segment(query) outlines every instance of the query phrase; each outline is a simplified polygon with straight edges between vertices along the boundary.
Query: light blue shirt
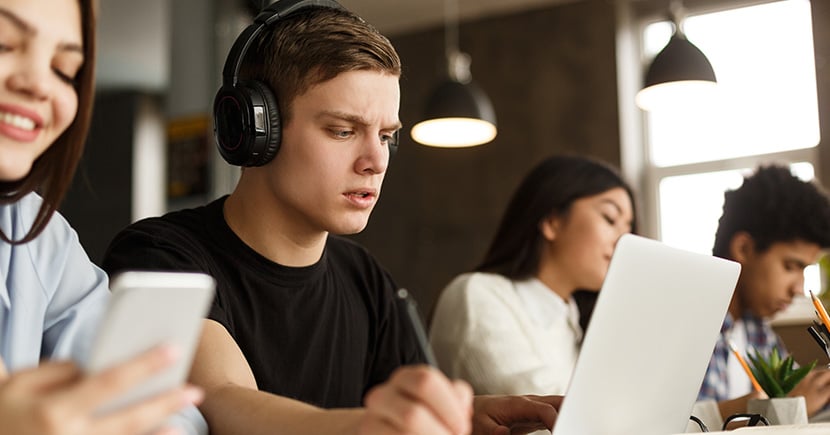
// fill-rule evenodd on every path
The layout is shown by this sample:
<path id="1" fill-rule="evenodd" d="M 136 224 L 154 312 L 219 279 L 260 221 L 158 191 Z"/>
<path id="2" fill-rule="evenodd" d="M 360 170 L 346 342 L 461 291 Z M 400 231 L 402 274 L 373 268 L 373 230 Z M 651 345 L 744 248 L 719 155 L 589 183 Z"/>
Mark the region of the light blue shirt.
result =
<path id="1" fill-rule="evenodd" d="M 10 373 L 37 365 L 41 359 L 71 359 L 83 366 L 110 294 L 106 274 L 91 262 L 82 247 L 75 232 L 63 217 L 55 213 L 43 232 L 31 242 L 19 245 L 0 242 L 0 354 Z M 14 204 L 0 205 L 0 227 L 5 235 L 13 240 L 23 239 L 31 226 L 43 200 L 33 192 Z M 191 434 L 207 434 L 207 424 L 194 406 L 175 416 L 173 424 Z"/>

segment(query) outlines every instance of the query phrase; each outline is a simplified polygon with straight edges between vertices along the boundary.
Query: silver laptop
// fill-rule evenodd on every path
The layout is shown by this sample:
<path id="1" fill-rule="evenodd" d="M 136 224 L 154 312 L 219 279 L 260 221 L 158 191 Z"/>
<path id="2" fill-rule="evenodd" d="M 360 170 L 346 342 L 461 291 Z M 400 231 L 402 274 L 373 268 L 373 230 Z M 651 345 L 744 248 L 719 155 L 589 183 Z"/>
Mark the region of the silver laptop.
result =
<path id="1" fill-rule="evenodd" d="M 552 435 L 664 435 L 684 432 L 731 298 L 740 270 L 740 264 L 711 256 L 676 249 L 657 241 L 633 235 L 624 235 L 618 243 L 594 310 L 569 387 Z"/>

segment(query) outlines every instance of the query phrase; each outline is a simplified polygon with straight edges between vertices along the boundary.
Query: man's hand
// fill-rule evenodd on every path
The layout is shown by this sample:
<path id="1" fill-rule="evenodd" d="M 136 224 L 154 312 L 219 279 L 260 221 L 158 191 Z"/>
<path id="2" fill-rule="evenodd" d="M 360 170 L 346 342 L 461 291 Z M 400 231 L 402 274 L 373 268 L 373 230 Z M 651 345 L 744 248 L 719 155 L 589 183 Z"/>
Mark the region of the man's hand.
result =
<path id="1" fill-rule="evenodd" d="M 396 370 L 387 382 L 372 389 L 365 398 L 366 413 L 361 424 L 360 433 L 368 435 L 400 434 L 443 435 L 461 435 L 470 433 L 472 409 L 472 388 L 463 381 L 451 381 L 437 370 L 428 366 L 407 366 Z"/>
<path id="2" fill-rule="evenodd" d="M 365 400 L 366 413 L 361 423 L 360 434 L 384 435 L 388 434 L 459 435 L 463 434 L 484 435 L 509 435 L 524 434 L 553 427 L 563 396 L 477 396 L 473 399 L 471 387 L 463 381 L 450 381 L 437 370 L 427 366 L 409 366 L 397 370 L 387 382 L 376 387 L 370 391 Z"/>
<path id="3" fill-rule="evenodd" d="M 546 396 L 526 395 L 524 396 L 476 396 L 474 402 L 473 435 L 508 435 L 525 434 L 539 430 L 552 429 L 564 396 Z"/>

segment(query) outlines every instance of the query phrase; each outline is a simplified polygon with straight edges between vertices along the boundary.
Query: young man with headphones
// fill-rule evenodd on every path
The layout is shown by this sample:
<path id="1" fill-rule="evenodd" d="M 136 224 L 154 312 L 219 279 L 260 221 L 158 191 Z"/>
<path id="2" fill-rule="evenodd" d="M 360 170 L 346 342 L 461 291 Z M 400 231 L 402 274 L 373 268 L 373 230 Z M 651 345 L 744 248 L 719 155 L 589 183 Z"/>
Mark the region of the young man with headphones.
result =
<path id="1" fill-rule="evenodd" d="M 121 232 L 111 244 L 103 266 L 110 274 L 126 269 L 202 270 L 218 280 L 217 295 L 204 328 L 190 380 L 206 390 L 202 409 L 213 434 L 265 433 L 300 434 L 483 434 L 528 432 L 552 426 L 561 397 L 474 397 L 467 383 L 451 381 L 427 365 L 405 314 L 394 295 L 396 287 L 390 276 L 362 246 L 336 235 L 362 232 L 379 195 L 398 128 L 400 59 L 388 40 L 361 19 L 330 0 L 281 0 L 260 13 L 231 48 L 214 105 L 214 123 L 220 152 L 228 162 L 245 167 L 234 193 L 204 206 L 138 222 Z"/>

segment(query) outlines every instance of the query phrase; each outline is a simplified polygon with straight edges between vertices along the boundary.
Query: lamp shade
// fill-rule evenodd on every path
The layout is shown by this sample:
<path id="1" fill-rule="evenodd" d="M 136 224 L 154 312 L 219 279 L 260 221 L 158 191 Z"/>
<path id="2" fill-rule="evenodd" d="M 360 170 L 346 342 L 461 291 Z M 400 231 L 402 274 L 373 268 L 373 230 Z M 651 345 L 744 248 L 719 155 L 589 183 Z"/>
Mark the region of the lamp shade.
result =
<path id="1" fill-rule="evenodd" d="M 465 147 L 479 145 L 492 141 L 497 133 L 495 112 L 489 99 L 480 88 L 473 83 L 463 83 L 453 80 L 448 80 L 437 87 L 427 102 L 424 120 L 414 125 L 411 131 L 412 138 L 421 144 L 439 147 Z"/>
<path id="2" fill-rule="evenodd" d="M 689 41 L 683 33 L 675 32 L 666 46 L 656 55 L 646 73 L 644 88 L 635 96 L 637 105 L 645 110 L 650 110 L 669 104 L 678 105 L 696 99 L 706 98 L 714 93 L 717 80 L 711 64 L 701 50 Z"/>

